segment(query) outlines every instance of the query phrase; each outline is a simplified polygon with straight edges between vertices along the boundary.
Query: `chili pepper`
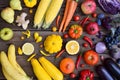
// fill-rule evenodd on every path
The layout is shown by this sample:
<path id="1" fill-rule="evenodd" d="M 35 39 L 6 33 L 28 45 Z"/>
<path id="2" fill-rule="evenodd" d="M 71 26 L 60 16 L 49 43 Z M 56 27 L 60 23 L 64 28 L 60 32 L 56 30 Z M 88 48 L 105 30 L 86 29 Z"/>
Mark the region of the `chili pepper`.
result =
<path id="1" fill-rule="evenodd" d="M 61 17 L 60 14 L 57 16 L 56 23 L 57 28 L 59 26 L 59 22 Z"/>
<path id="2" fill-rule="evenodd" d="M 65 51 L 65 49 L 61 50 L 56 56 L 56 58 L 60 57 Z"/>
<path id="3" fill-rule="evenodd" d="M 85 18 L 80 22 L 81 26 L 82 26 L 89 20 L 90 20 L 89 16 L 88 16 Z"/>
<path id="4" fill-rule="evenodd" d="M 82 70 L 80 73 L 80 77 L 79 80 L 94 80 L 94 73 L 88 69 L 84 69 L 86 70 Z"/>
<path id="5" fill-rule="evenodd" d="M 79 67 L 82 56 L 82 49 L 80 53 L 77 57 L 76 63 L 75 66 L 77 70 L 78 68 Z"/>
<path id="6" fill-rule="evenodd" d="M 92 41 L 89 37 L 85 36 L 84 35 L 83 40 L 84 40 L 88 42 L 91 48 L 95 47 L 94 46 Z"/>

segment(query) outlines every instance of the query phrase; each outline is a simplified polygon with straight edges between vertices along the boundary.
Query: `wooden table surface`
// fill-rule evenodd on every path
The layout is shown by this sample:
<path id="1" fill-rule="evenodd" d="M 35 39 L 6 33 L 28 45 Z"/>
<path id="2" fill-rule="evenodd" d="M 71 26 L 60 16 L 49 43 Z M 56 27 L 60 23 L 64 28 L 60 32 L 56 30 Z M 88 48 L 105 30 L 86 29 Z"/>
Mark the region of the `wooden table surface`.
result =
<path id="1" fill-rule="evenodd" d="M 25 6 L 23 2 L 23 0 L 21 0 L 23 9 L 21 10 L 23 11 L 15 11 L 15 18 L 16 20 L 16 16 L 20 15 L 22 12 L 26 12 L 28 14 L 26 18 L 30 20 L 30 24 L 29 24 L 28 28 L 31 32 L 31 37 L 28 39 L 22 40 L 24 41 L 20 40 L 21 35 L 22 37 L 22 32 L 25 31 L 21 28 L 23 27 L 18 27 L 16 23 L 14 22 L 13 24 L 9 24 L 2 19 L 1 18 L 0 16 L 0 29 L 5 28 L 3 27 L 7 27 L 12 28 L 12 29 L 14 32 L 14 37 L 9 41 L 4 41 L 0 39 L 0 51 L 4 50 L 4 51 L 8 52 L 7 51 L 8 46 L 12 43 L 16 46 L 16 50 L 17 60 L 18 62 L 28 75 L 34 78 L 34 80 L 36 80 L 36 78 L 33 72 L 30 62 L 28 62 L 26 61 L 29 56 L 23 55 L 22 56 L 18 55 L 17 50 L 17 48 L 22 46 L 25 42 L 29 42 L 33 44 L 35 48 L 35 51 L 33 52 L 37 53 L 36 59 L 37 58 L 41 56 L 42 56 L 39 52 L 39 50 L 43 50 L 44 52 L 44 49 L 39 47 L 41 43 L 42 45 L 44 40 L 48 35 L 53 34 L 60 34 L 62 37 L 64 33 L 60 32 L 62 33 L 56 32 L 52 32 L 51 28 L 52 26 L 56 26 L 55 21 L 54 19 L 54 21 L 49 29 L 45 30 L 41 29 L 37 29 L 33 28 L 33 19 L 36 9 L 38 5 L 38 2 L 37 4 L 33 9 L 32 8 L 33 12 L 31 15 L 29 12 L 30 9 Z M 64 53 L 61 57 L 56 60 L 55 60 L 54 56 L 56 55 L 54 54 L 49 57 L 45 57 L 49 60 L 55 65 L 59 68 L 59 63 L 61 60 L 62 59 L 66 57 L 70 57 L 74 59 L 74 61 L 76 61 L 77 55 L 71 56 L 66 53 L 68 52 L 64 52 Z M 43 36 L 43 41 L 39 43 L 36 44 L 33 38 L 33 33 L 36 32 L 36 31 L 40 33 L 41 36 Z M 78 78 L 79 74 L 79 71 L 83 69 L 89 69 L 95 72 L 95 76 L 98 77 L 95 71 L 94 70 L 95 67 L 93 66 L 85 65 L 85 67 L 83 68 L 79 68 L 79 70 L 74 69 L 76 70 L 74 71 L 77 75 Z M 9 6 L 9 0 L 0 0 L 0 11 L 5 8 Z M 80 15 L 81 19 L 87 15 L 85 15 L 83 14 L 80 9 L 80 5 L 83 0 L 80 0 L 79 3 L 79 4 L 75 13 L 76 14 Z M 92 35 L 92 36 L 85 33 L 87 32 L 84 32 L 83 35 L 87 35 L 88 36 L 92 39 L 93 38 L 95 38 L 94 44 L 97 43 L 97 42 L 103 40 L 98 38 L 97 39 L 96 35 Z M 64 2 L 60 11 L 60 14 L 63 15 L 63 13 L 65 6 L 65 1 L 67 0 L 64 0 Z M 4 76 L 3 75 L 1 69 L 1 65 L 0 68 L 0 80 L 5 80 Z M 64 75 L 64 80 L 73 80 L 77 80 L 77 78 L 76 79 L 70 79 L 69 76 L 70 75 Z M 102 13 L 102 10 L 100 9 L 98 4 L 96 5 L 98 6 L 96 12 L 98 13 Z M 76 40 L 78 41 L 80 45 L 82 45 L 84 41 L 81 39 Z M 72 24 L 78 24 L 78 22 L 74 22 L 73 19 L 69 25 L 70 26 Z M 64 39 L 64 43 L 63 45 L 68 41 L 72 39 L 69 38 L 68 39 Z M 109 57 L 109 55 L 105 53 L 106 54 L 100 54 L 106 57 Z M 90 48 L 90 47 L 88 48 L 83 48 L 83 51 L 89 50 Z M 104 34 L 106 33 L 104 29 L 101 28 L 101 29 Z M 99 80 L 99 78 L 95 78 L 95 80 Z M 83 59 L 81 63 L 84 63 Z M 67 32 L 66 30 L 65 34 Z M 97 63 L 100 64 L 100 63 L 101 62 Z M 39 3 L 39 0 L 38 1 Z"/>

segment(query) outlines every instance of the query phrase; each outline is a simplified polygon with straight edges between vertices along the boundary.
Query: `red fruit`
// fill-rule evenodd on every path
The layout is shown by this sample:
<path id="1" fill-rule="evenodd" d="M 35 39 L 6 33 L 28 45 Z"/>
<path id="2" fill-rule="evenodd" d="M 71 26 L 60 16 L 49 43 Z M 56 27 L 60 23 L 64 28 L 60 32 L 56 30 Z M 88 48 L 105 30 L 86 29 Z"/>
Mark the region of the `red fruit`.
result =
<path id="1" fill-rule="evenodd" d="M 68 34 L 64 34 L 63 36 L 66 40 L 69 36 Z"/>
<path id="2" fill-rule="evenodd" d="M 87 33 L 91 35 L 96 35 L 94 34 L 98 33 L 99 29 L 98 24 L 95 22 L 90 22 L 86 27 L 86 29 Z"/>
<path id="3" fill-rule="evenodd" d="M 87 48 L 88 46 L 88 44 L 87 43 L 83 43 L 83 47 Z"/>
<path id="4" fill-rule="evenodd" d="M 73 17 L 74 22 L 75 21 L 79 21 L 80 20 L 80 16 L 76 15 L 74 16 Z"/>
<path id="5" fill-rule="evenodd" d="M 71 73 L 70 76 L 70 78 L 75 78 L 76 76 L 76 74 L 75 73 Z"/>
<path id="6" fill-rule="evenodd" d="M 97 13 L 93 13 L 92 16 L 94 18 L 98 17 L 97 16 Z"/>
<path id="7" fill-rule="evenodd" d="M 84 1 L 81 5 L 82 12 L 85 14 L 91 14 L 95 12 L 96 8 L 96 4 L 94 0 L 84 0 Z"/>

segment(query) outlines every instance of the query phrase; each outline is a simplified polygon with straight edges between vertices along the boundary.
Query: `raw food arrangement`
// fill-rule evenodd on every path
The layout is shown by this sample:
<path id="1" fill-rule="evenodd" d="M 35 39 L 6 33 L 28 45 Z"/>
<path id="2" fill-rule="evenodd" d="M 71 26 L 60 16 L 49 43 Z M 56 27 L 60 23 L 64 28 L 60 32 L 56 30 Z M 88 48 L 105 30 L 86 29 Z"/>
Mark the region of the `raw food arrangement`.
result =
<path id="1" fill-rule="evenodd" d="M 5 1 L 0 0 L 0 74 L 0 80 L 120 80 L 120 13 L 119 15 L 120 9 L 120 0 L 3 0 Z"/>

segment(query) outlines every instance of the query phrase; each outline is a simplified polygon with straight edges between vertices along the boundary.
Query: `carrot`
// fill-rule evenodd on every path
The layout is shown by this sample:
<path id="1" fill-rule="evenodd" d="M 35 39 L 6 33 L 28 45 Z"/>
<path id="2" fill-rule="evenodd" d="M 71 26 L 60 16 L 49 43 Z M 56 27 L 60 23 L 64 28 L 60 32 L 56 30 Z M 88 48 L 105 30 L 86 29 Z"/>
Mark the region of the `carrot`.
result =
<path id="1" fill-rule="evenodd" d="M 59 26 L 60 16 L 61 18 L 60 13 L 57 17 L 56 22 L 56 26 L 58 27 Z"/>
<path id="2" fill-rule="evenodd" d="M 61 50 L 56 56 L 56 58 L 60 57 L 65 51 L 65 49 Z"/>
<path id="3" fill-rule="evenodd" d="M 62 21 L 60 25 L 59 32 L 61 32 L 66 18 L 68 13 L 70 1 L 72 0 L 67 0 L 65 9 L 64 14 Z"/>
<path id="4" fill-rule="evenodd" d="M 78 3 L 76 1 L 72 0 L 69 5 L 69 8 L 68 13 L 64 24 L 63 33 L 65 31 L 67 27 L 73 16 L 77 7 Z"/>

